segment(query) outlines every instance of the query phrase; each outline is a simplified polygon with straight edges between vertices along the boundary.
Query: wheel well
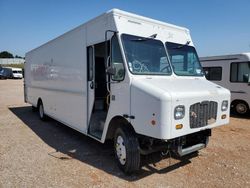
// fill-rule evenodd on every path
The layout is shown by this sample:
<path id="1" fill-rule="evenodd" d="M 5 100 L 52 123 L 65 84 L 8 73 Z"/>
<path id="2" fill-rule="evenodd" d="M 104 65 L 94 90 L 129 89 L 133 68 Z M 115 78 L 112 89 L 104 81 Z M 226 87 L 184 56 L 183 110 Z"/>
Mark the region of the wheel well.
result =
<path id="1" fill-rule="evenodd" d="M 231 105 L 232 107 L 236 107 L 234 106 L 239 103 L 243 103 L 246 104 L 248 109 L 249 109 L 249 106 L 247 102 L 243 100 L 237 99 L 233 101 L 232 100 Z"/>
<path id="2" fill-rule="evenodd" d="M 40 98 L 38 98 L 37 105 L 38 108 L 39 106 L 42 102 L 42 99 Z"/>
<path id="3" fill-rule="evenodd" d="M 109 124 L 108 130 L 106 136 L 106 140 L 111 139 L 113 139 L 115 132 L 116 128 L 120 127 L 121 126 L 126 126 L 131 129 L 135 132 L 133 127 L 124 117 L 120 116 L 117 116 L 113 118 L 112 119 Z"/>

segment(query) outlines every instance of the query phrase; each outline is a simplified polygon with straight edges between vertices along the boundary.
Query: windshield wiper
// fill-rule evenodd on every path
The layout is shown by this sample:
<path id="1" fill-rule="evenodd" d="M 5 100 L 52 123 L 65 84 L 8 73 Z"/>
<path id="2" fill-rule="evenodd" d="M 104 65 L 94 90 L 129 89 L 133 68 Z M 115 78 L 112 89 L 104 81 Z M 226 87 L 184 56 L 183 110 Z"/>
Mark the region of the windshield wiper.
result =
<path id="1" fill-rule="evenodd" d="M 136 39 L 132 39 L 129 41 L 145 41 L 149 40 L 154 39 L 156 38 L 157 34 L 154 34 L 148 37 L 140 37 Z"/>
<path id="2" fill-rule="evenodd" d="M 185 46 L 188 46 L 189 45 L 191 41 L 187 41 L 186 44 L 181 45 L 171 48 L 174 49 L 179 49 Z"/>
<path id="3" fill-rule="evenodd" d="M 138 38 L 136 39 L 132 39 L 129 41 L 136 41 L 140 42 L 141 41 L 146 41 L 151 39 L 147 38 Z"/>

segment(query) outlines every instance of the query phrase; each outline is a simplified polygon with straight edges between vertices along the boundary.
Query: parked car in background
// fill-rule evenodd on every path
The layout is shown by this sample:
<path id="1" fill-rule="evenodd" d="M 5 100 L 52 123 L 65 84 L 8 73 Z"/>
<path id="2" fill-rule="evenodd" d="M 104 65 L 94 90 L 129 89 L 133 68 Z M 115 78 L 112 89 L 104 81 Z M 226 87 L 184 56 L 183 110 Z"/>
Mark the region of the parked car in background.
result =
<path id="1" fill-rule="evenodd" d="M 13 77 L 12 69 L 7 67 L 3 67 L 2 70 L 3 68 L 3 76 L 7 79 L 12 79 Z"/>
<path id="2" fill-rule="evenodd" d="M 4 70 L 0 64 L 0 79 L 6 79 L 6 76 L 4 74 Z"/>
<path id="3" fill-rule="evenodd" d="M 250 53 L 241 53 L 243 54 L 223 55 L 219 56 L 201 57 L 200 61 L 206 74 L 206 78 L 211 81 L 230 90 L 231 92 L 231 106 L 234 111 L 239 114 L 247 114 L 250 110 Z"/>
<path id="4" fill-rule="evenodd" d="M 23 77 L 23 72 L 21 68 L 12 68 L 12 72 L 14 80 L 15 79 L 22 79 Z"/>
<path id="5" fill-rule="evenodd" d="M 6 78 L 11 79 L 22 79 L 23 77 L 23 70 L 20 68 L 7 67 L 3 67 L 3 71 L 4 69 L 3 74 L 4 74 Z"/>

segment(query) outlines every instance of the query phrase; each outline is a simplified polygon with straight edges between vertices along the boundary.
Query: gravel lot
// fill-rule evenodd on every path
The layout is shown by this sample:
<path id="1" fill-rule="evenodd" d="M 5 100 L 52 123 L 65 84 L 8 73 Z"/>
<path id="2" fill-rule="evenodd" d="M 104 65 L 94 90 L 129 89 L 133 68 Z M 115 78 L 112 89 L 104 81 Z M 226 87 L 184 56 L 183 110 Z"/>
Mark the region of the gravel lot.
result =
<path id="1" fill-rule="evenodd" d="M 42 122 L 39 120 L 38 115 L 32 112 L 30 105 L 23 103 L 23 80 L 0 80 L 0 187 L 250 187 L 250 116 L 246 117 L 232 117 L 229 125 L 214 129 L 210 142 L 207 148 L 200 151 L 198 155 L 187 158 L 180 159 L 176 159 L 165 157 L 161 160 L 158 154 L 148 156 L 144 158 L 141 171 L 131 176 L 124 175 L 118 168 L 113 159 L 112 143 L 101 144 L 53 120 Z"/>

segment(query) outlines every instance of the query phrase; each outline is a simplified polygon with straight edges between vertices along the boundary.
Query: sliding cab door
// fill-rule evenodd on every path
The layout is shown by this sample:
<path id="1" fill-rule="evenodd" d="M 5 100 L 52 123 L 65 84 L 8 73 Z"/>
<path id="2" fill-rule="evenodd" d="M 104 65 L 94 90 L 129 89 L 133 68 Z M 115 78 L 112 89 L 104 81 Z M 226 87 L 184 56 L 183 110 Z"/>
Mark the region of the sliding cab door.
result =
<path id="1" fill-rule="evenodd" d="M 87 108 L 88 118 L 87 122 L 89 127 L 92 111 L 93 111 L 95 96 L 95 85 L 94 87 L 95 79 L 94 81 L 95 77 L 95 65 L 94 50 L 94 46 L 91 46 L 87 47 L 87 67 L 88 75 L 87 86 L 88 84 L 87 93 L 88 106 Z"/>

